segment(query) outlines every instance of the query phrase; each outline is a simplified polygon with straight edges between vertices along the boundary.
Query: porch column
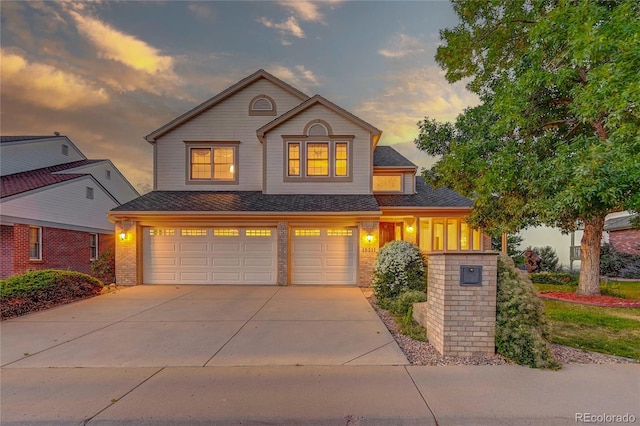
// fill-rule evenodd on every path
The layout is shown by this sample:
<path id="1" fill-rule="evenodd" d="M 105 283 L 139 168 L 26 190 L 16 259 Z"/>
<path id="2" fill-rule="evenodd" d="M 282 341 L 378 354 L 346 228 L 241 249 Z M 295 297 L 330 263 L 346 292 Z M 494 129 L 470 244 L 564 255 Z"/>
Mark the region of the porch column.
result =
<path id="1" fill-rule="evenodd" d="M 358 277 L 358 287 L 370 287 L 372 282 L 373 276 L 374 264 L 377 258 L 379 243 L 379 221 L 363 221 L 358 224 L 359 238 L 359 254 Z"/>
<path id="2" fill-rule="evenodd" d="M 136 285 L 142 283 L 138 283 L 138 252 L 137 229 L 136 222 L 130 221 L 120 221 L 115 224 L 115 245 L 116 285 Z"/>

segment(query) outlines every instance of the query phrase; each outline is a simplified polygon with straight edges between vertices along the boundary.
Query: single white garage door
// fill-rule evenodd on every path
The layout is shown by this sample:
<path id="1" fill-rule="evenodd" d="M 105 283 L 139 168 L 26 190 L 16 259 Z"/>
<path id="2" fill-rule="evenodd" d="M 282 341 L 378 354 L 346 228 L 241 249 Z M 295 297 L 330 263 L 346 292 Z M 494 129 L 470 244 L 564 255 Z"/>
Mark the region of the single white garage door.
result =
<path id="1" fill-rule="evenodd" d="M 277 284 L 277 233 L 275 228 L 251 228 L 237 227 L 215 228 L 170 228 L 151 227 L 143 229 L 143 282 L 150 284 Z"/>
<path id="2" fill-rule="evenodd" d="M 355 285 L 357 281 L 357 267 L 358 233 L 357 228 L 296 228 L 291 231 L 291 276 L 292 284 L 339 285 Z"/>

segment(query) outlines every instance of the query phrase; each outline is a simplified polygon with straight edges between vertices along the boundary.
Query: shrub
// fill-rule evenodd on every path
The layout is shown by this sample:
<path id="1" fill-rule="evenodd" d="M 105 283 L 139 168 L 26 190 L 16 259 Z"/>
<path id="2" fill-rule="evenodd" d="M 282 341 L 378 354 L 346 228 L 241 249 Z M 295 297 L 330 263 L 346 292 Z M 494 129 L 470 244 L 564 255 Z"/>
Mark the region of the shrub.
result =
<path id="1" fill-rule="evenodd" d="M 99 294 L 104 284 L 97 279 L 88 275 L 77 272 L 58 270 L 39 270 L 16 276 L 0 281 L 0 302 L 1 317 L 4 319 L 46 308 L 70 301 Z"/>
<path id="2" fill-rule="evenodd" d="M 544 272 L 554 272 L 558 271 L 559 267 L 559 259 L 557 255 L 556 251 L 553 247 L 549 246 L 542 247 L 534 247 L 533 250 L 542 258 L 542 262 L 540 265 L 540 270 Z"/>
<path id="3" fill-rule="evenodd" d="M 392 241 L 384 246 L 380 251 L 374 265 L 374 277 L 372 285 L 377 300 L 394 298 L 404 291 L 409 290 L 420 290 L 425 291 L 426 287 L 426 280 L 425 261 L 421 251 L 416 245 L 403 241 Z"/>
<path id="4" fill-rule="evenodd" d="M 414 303 L 423 302 L 427 300 L 427 294 L 422 290 L 408 290 L 401 293 L 397 298 L 393 299 L 390 304 L 389 308 L 394 314 L 404 316 L 412 309 Z"/>
<path id="5" fill-rule="evenodd" d="M 611 244 L 605 244 L 601 247 L 600 270 L 600 274 L 603 275 L 612 277 L 635 278 L 640 278 L 640 255 L 636 255 L 617 251 Z"/>
<path id="6" fill-rule="evenodd" d="M 564 284 L 576 285 L 578 284 L 579 276 L 578 275 L 564 272 L 543 272 L 541 273 L 535 273 L 530 275 L 531 281 L 536 284 L 549 284 L 566 285 Z"/>
<path id="7" fill-rule="evenodd" d="M 498 262 L 497 312 L 496 327 L 496 346 L 499 353 L 521 365 L 528 365 L 535 368 L 559 369 L 561 367 L 553 355 L 547 340 L 549 335 L 548 324 L 545 315 L 543 302 L 536 296 L 536 292 L 530 280 L 517 270 L 512 260 L 503 255 L 499 255 Z"/>
<path id="8" fill-rule="evenodd" d="M 95 260 L 91 262 L 91 268 L 95 276 L 102 281 L 106 283 L 113 283 L 115 280 L 115 257 L 113 251 L 113 249 L 109 248 L 99 255 Z"/>

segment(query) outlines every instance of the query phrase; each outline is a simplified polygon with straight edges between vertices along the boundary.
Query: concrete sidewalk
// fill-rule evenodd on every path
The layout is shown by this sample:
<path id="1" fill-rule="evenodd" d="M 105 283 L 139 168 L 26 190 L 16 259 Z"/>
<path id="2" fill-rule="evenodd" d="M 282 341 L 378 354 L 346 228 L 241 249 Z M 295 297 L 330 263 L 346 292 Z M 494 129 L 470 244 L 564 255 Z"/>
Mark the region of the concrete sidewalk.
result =
<path id="1" fill-rule="evenodd" d="M 569 365 L 559 372 L 533 370 L 523 366 L 495 366 L 421 367 L 391 366 L 172 367 L 160 368 L 15 368 L 2 370 L 1 421 L 3 425 L 66 424 L 109 425 L 113 424 L 162 425 L 184 424 L 389 425 L 576 425 L 576 415 L 628 415 L 640 423 L 640 367 L 636 365 Z"/>

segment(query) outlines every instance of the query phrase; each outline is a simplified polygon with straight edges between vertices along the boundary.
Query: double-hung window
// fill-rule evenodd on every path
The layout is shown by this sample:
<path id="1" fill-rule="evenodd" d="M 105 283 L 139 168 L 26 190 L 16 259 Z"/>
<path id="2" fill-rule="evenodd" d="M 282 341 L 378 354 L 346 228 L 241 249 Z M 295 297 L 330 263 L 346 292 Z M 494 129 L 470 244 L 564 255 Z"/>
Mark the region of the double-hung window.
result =
<path id="1" fill-rule="evenodd" d="M 98 234 L 93 233 L 91 234 L 90 235 L 90 260 L 94 260 L 97 259 L 98 255 Z"/>
<path id="2" fill-rule="evenodd" d="M 307 143 L 307 161 L 306 172 L 307 176 L 329 176 L 329 143 Z"/>
<path id="3" fill-rule="evenodd" d="M 187 183 L 210 183 L 229 183 L 234 184 L 238 182 L 238 143 L 237 143 L 187 144 L 188 158 Z"/>
<path id="4" fill-rule="evenodd" d="M 42 260 L 42 227 L 29 227 L 29 260 Z"/>

